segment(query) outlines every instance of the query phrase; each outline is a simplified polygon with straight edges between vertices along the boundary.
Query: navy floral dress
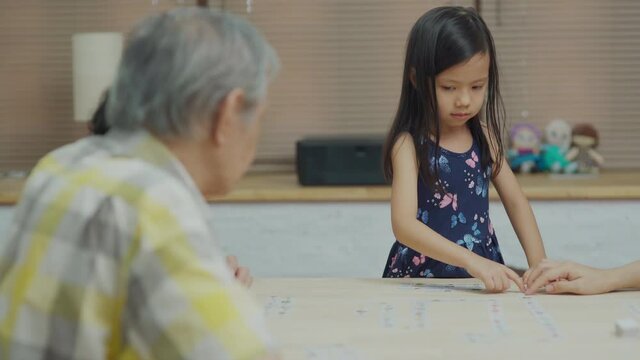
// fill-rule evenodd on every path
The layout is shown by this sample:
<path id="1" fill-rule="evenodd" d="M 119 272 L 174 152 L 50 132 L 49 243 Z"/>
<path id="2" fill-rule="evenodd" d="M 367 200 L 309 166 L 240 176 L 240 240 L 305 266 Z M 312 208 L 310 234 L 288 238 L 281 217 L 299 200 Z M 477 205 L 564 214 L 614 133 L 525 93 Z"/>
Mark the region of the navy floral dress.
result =
<path id="1" fill-rule="evenodd" d="M 472 147 L 466 153 L 455 153 L 442 148 L 437 162 L 433 154 L 429 156 L 431 167 L 438 166 L 441 181 L 445 190 L 444 194 L 431 191 L 421 179 L 418 180 L 418 206 L 417 219 L 447 239 L 474 252 L 479 255 L 502 264 L 504 263 L 488 212 L 489 208 L 488 193 L 492 167 L 482 168 L 480 160 L 481 153 L 477 141 L 474 140 Z M 471 277 L 465 269 L 447 264 L 428 257 L 404 245 L 396 240 L 392 247 L 382 277 L 419 277 L 458 278 Z"/>

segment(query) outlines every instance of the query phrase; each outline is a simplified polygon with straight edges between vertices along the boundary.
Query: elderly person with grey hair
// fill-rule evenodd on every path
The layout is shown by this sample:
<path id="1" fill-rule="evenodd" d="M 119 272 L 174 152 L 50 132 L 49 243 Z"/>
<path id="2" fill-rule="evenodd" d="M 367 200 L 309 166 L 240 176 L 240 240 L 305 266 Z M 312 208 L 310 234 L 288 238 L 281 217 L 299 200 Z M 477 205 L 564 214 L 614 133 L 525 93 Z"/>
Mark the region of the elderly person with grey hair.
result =
<path id="1" fill-rule="evenodd" d="M 213 238 L 203 194 L 224 195 L 245 172 L 253 159 L 269 80 L 277 70 L 278 60 L 272 48 L 250 24 L 230 15 L 198 8 L 184 8 L 147 18 L 134 29 L 130 37 L 106 105 L 106 119 L 110 129 L 106 135 L 89 137 L 55 150 L 40 161 L 30 176 L 15 214 L 8 238 L 0 244 L 0 359 L 139 359 L 265 359 L 273 355 L 273 344 L 264 324 L 263 311 L 236 278 Z"/>

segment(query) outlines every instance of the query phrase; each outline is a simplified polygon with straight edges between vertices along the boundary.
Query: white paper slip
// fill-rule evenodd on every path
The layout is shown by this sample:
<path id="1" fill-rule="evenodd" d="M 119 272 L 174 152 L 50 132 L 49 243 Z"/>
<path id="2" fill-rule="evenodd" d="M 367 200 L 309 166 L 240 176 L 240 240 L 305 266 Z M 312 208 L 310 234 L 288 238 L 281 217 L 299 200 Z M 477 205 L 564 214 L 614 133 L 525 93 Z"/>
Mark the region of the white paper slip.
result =
<path id="1" fill-rule="evenodd" d="M 629 318 L 624 319 L 616 320 L 615 327 L 615 332 L 616 336 L 623 337 L 632 337 L 637 336 L 640 332 L 640 326 L 636 320 Z"/>
<path id="2" fill-rule="evenodd" d="M 359 360 L 364 359 L 358 353 L 356 349 L 342 344 L 334 344 L 336 345 L 320 346 L 310 347 L 306 349 L 306 360 Z"/>

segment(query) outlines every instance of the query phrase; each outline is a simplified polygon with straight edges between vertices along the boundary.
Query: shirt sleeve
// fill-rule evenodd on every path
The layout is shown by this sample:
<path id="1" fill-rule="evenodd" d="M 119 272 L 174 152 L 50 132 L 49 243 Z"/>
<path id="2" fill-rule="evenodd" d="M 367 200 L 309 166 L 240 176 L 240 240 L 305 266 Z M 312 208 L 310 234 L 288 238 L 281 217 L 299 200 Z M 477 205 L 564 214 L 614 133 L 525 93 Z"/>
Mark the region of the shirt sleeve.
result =
<path id="1" fill-rule="evenodd" d="M 169 359 L 200 359 L 204 358 L 237 359 L 258 359 L 270 353 L 273 345 L 266 328 L 263 312 L 246 288 L 236 281 L 227 266 L 221 253 L 202 253 L 202 248 L 196 244 L 213 240 L 208 227 L 201 223 L 206 221 L 204 217 L 185 217 L 176 209 L 146 202 L 139 211 L 140 215 L 137 234 L 133 243 L 124 313 L 124 337 L 131 352 L 142 358 Z"/>

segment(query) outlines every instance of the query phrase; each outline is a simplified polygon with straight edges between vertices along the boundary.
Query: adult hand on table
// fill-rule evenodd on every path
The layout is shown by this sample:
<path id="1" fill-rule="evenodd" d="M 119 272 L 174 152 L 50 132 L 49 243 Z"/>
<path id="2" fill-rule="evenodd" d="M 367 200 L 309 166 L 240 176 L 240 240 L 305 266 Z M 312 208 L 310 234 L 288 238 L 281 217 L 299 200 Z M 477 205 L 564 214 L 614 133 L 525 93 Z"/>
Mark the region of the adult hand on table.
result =
<path id="1" fill-rule="evenodd" d="M 544 288 L 547 293 L 554 294 L 564 293 L 585 294 L 600 294 L 614 290 L 616 287 L 615 283 L 616 277 L 613 270 L 606 270 L 593 268 L 573 262 L 561 262 L 544 260 L 537 265 L 527 271 L 524 276 L 525 287 L 527 288 L 526 293 L 530 295 Z"/>
<path id="2" fill-rule="evenodd" d="M 234 274 L 235 278 L 241 283 L 248 288 L 250 287 L 253 281 L 253 277 L 251 276 L 250 271 L 247 267 L 240 266 L 238 261 L 236 257 L 232 255 L 228 255 L 226 259 L 227 263 Z"/>

